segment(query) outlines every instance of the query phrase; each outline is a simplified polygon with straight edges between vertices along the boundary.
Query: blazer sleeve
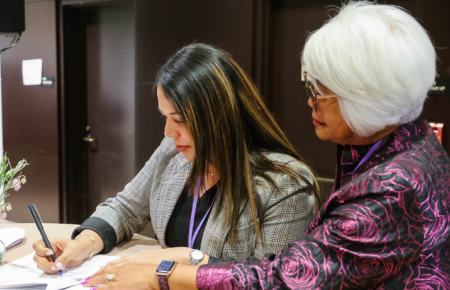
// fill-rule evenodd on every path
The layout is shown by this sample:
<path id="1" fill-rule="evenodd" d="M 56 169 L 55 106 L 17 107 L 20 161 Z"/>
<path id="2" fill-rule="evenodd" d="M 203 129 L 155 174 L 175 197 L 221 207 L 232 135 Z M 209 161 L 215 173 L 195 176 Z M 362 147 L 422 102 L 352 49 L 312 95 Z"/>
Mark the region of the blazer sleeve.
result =
<path id="1" fill-rule="evenodd" d="M 262 224 L 263 243 L 257 242 L 254 253 L 254 257 L 261 259 L 266 253 L 274 253 L 285 247 L 292 241 L 301 234 L 305 232 L 315 214 L 316 202 L 313 192 L 307 187 L 306 183 L 286 174 L 278 174 L 272 177 L 280 190 L 273 189 L 265 207 L 265 212 Z M 312 173 L 297 161 L 291 161 L 288 165 L 292 168 L 301 173 L 312 183 Z"/>
<path id="2" fill-rule="evenodd" d="M 164 155 L 165 149 L 164 149 L 171 140 L 166 138 L 153 154 L 142 169 L 131 182 L 126 185 L 123 191 L 119 192 L 116 197 L 110 198 L 97 206 L 96 210 L 89 219 L 84 222 L 82 226 L 92 221 L 100 219 L 107 223 L 114 229 L 116 245 L 124 239 L 130 240 L 134 234 L 141 232 L 150 221 L 150 208 L 149 208 L 151 189 L 161 163 L 162 156 Z"/>
<path id="3" fill-rule="evenodd" d="M 201 266 L 197 273 L 197 288 L 202 289 L 365 289 L 382 283 L 397 274 L 408 265 L 419 260 L 423 242 L 423 224 L 419 207 L 415 199 L 416 190 L 400 175 L 385 174 L 373 175 L 358 183 L 352 184 L 345 189 L 348 192 L 334 192 L 324 207 L 330 208 L 329 212 L 321 210 L 312 231 L 307 235 L 302 235 L 283 249 L 274 254 L 266 254 L 262 260 L 251 257 L 239 262 L 219 263 Z"/>

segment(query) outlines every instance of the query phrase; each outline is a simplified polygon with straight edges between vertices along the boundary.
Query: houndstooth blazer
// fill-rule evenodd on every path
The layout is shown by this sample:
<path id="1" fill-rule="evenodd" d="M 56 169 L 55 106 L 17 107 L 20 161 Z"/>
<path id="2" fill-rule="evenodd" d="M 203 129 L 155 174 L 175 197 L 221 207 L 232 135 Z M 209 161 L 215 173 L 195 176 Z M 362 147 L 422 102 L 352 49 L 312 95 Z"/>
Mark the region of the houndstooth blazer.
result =
<path id="1" fill-rule="evenodd" d="M 238 244 L 231 244 L 227 238 L 230 229 L 226 225 L 224 211 L 214 204 L 203 235 L 200 250 L 212 256 L 226 260 L 241 260 L 249 256 L 261 258 L 264 254 L 276 252 L 292 241 L 299 235 L 304 233 L 314 215 L 315 203 L 314 195 L 302 181 L 296 182 L 293 177 L 283 174 L 271 174 L 272 178 L 282 190 L 277 192 L 262 178 L 256 177 L 260 182 L 256 189 L 266 210 L 262 223 L 264 243 L 257 242 L 252 215 L 249 204 L 245 207 L 238 224 Z M 165 236 L 165 231 L 174 208 L 189 176 L 191 165 L 176 148 L 171 138 L 165 138 L 144 167 L 132 181 L 126 185 L 123 191 L 118 193 L 116 197 L 108 199 L 99 205 L 92 216 L 103 219 L 113 227 L 117 236 L 117 244 L 124 239 L 131 239 L 134 233 L 139 233 L 150 221 L 161 246 L 166 249 Z M 312 174 L 306 167 L 292 157 L 282 154 L 268 152 L 267 157 L 281 164 L 286 164 L 300 172 L 312 182 Z M 214 218 L 218 210 L 218 216 Z"/>

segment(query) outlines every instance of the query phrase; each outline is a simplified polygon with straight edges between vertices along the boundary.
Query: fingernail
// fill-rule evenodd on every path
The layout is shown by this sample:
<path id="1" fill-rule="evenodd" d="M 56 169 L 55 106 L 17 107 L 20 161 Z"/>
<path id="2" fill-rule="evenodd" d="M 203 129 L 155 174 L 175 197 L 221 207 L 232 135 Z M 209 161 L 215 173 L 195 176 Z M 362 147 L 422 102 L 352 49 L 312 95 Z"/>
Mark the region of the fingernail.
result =
<path id="1" fill-rule="evenodd" d="M 46 254 L 48 256 L 54 255 L 54 252 L 52 251 L 47 251 Z"/>
<path id="2" fill-rule="evenodd" d="M 101 265 L 100 268 L 101 269 L 105 268 L 107 266 L 105 265 Z"/>
<path id="3" fill-rule="evenodd" d="M 51 269 L 53 270 L 57 270 L 59 269 L 54 266 L 51 266 Z"/>
<path id="4" fill-rule="evenodd" d="M 83 285 L 87 284 L 87 281 L 83 281 L 82 283 L 81 281 L 81 285 Z"/>
<path id="5" fill-rule="evenodd" d="M 63 270 L 67 267 L 64 267 L 66 266 L 62 267 L 61 271 L 62 270 Z"/>
<path id="6" fill-rule="evenodd" d="M 61 269 L 63 266 L 61 262 L 58 262 L 56 265 L 58 269 Z"/>
<path id="7" fill-rule="evenodd" d="M 142 252 L 145 250 L 141 249 L 141 253 Z"/>
<path id="8" fill-rule="evenodd" d="M 86 278 L 85 281 L 89 280 L 91 277 L 92 276 L 90 276 Z"/>

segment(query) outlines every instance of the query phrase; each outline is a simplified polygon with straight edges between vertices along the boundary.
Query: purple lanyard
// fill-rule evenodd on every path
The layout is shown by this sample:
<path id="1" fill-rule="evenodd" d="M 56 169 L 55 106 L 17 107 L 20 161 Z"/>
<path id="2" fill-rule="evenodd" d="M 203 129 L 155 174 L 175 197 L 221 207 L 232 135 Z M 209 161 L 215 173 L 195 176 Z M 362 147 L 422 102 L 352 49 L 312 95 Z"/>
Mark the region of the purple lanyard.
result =
<path id="1" fill-rule="evenodd" d="M 372 155 L 379 146 L 383 140 L 383 139 L 375 143 L 362 159 L 354 170 L 353 173 L 355 173 L 358 168 Z"/>
<path id="2" fill-rule="evenodd" d="M 214 204 L 218 191 L 217 191 L 212 203 L 209 208 L 207 212 L 201 221 L 194 233 L 195 234 L 192 234 L 194 225 L 195 216 L 197 203 L 198 203 L 198 198 L 200 186 L 200 178 L 198 178 L 198 184 L 195 195 L 194 194 L 194 199 L 192 207 L 190 222 L 189 231 L 188 247 L 193 249 L 194 242 L 202 225 L 203 224 L 211 209 Z"/>

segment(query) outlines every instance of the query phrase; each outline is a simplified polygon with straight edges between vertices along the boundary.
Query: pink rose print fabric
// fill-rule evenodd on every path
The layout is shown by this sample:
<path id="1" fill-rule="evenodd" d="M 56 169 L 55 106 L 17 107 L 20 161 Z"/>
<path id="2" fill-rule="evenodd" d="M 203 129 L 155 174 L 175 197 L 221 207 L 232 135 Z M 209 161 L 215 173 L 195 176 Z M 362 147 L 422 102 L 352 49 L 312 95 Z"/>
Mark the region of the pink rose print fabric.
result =
<path id="1" fill-rule="evenodd" d="M 388 289 L 422 290 L 437 289 L 450 289 L 450 160 L 427 121 L 419 119 L 404 125 L 383 140 L 382 144 L 369 159 L 354 172 L 359 162 L 372 146 L 338 146 L 335 188 L 305 234 L 300 236 L 277 254 L 268 254 L 261 260 L 251 257 L 239 262 L 216 263 L 200 266 L 197 275 L 197 285 L 199 289 Z"/>

